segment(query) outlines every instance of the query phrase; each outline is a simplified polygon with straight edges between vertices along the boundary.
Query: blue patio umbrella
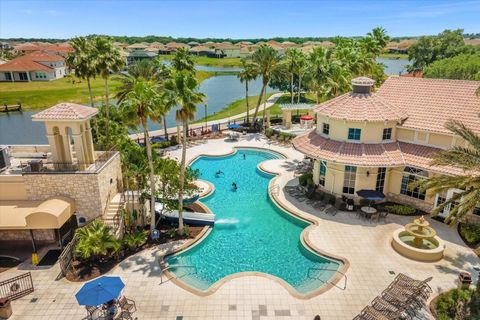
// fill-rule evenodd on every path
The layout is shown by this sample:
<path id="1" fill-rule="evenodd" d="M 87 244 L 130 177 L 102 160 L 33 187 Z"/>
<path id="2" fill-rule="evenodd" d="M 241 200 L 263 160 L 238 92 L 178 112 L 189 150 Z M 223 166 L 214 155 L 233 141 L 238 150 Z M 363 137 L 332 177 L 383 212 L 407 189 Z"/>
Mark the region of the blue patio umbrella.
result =
<path id="1" fill-rule="evenodd" d="M 233 123 L 231 124 L 230 124 L 226 127 L 229 129 L 237 129 L 241 127 L 240 125 Z"/>
<path id="2" fill-rule="evenodd" d="M 81 289 L 77 292 L 75 296 L 77 301 L 80 305 L 91 306 L 97 306 L 119 297 L 120 294 L 125 285 L 122 281 L 119 276 L 103 276 L 83 285 Z"/>
<path id="3" fill-rule="evenodd" d="M 364 189 L 357 191 L 357 195 L 365 199 L 373 201 L 379 200 L 377 201 L 384 200 L 385 196 L 382 192 L 374 190 L 367 190 Z"/>

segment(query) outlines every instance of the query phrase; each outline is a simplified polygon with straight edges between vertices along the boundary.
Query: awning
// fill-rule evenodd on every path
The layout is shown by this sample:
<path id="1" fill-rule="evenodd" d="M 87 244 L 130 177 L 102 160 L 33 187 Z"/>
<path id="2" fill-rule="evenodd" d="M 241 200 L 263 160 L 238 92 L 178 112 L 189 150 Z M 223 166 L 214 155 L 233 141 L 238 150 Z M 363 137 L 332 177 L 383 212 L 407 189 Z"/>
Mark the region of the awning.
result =
<path id="1" fill-rule="evenodd" d="M 54 197 L 43 201 L 19 201 L 15 200 L 9 201 L 0 201 L 0 230 L 36 229 L 59 229 L 64 223 L 70 219 L 74 211 L 74 200 L 66 197 Z"/>

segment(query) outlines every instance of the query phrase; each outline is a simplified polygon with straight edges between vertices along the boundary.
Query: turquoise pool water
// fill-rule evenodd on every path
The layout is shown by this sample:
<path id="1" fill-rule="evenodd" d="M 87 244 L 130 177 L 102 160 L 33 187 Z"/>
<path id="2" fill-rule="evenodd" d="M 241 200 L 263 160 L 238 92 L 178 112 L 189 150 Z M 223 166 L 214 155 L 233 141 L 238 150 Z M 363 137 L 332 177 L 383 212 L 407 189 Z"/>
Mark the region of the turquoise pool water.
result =
<path id="1" fill-rule="evenodd" d="M 257 169 L 258 164 L 266 160 L 280 158 L 279 154 L 254 149 L 239 149 L 235 154 L 222 157 L 200 157 L 190 166 L 194 169 L 199 169 L 201 179 L 210 181 L 215 187 L 215 193 L 201 200 L 216 214 L 215 225 L 207 237 L 192 248 L 167 258 L 167 263 L 171 266 L 195 266 L 195 268 L 180 267 L 171 269 L 182 282 L 203 292 L 220 279 L 235 273 L 253 271 L 266 273 L 284 280 L 302 294 L 307 293 L 319 288 L 332 278 L 336 271 L 326 271 L 317 269 L 328 269 L 337 270 L 342 263 L 314 254 L 300 242 L 301 233 L 309 224 L 286 213 L 274 204 L 268 194 L 268 183 L 274 177 Z M 224 173 L 219 178 L 214 175 L 219 169 Z M 231 186 L 233 182 L 237 183 L 238 188 L 235 192 Z"/>

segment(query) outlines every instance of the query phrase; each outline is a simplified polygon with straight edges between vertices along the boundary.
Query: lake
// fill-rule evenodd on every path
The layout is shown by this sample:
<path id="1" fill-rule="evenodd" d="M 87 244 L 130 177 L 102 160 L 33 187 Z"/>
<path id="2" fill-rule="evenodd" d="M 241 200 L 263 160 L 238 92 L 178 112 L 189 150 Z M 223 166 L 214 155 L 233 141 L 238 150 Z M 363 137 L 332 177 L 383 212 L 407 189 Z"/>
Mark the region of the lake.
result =
<path id="1" fill-rule="evenodd" d="M 31 116 L 40 110 L 34 110 L 36 111 L 12 112 L 8 114 L 0 113 L 0 144 L 47 144 L 47 140 L 43 122 L 31 122 Z M 214 114 L 232 102 L 245 97 L 244 86 L 235 75 L 222 75 L 209 78 L 203 81 L 200 86 L 200 92 L 204 93 L 207 97 L 207 105 L 208 115 Z M 404 71 L 408 61 L 401 59 L 388 59 L 380 58 L 377 60 L 385 65 L 385 70 L 387 74 L 397 74 Z M 240 68 L 201 66 L 197 66 L 197 69 L 208 71 L 238 71 Z M 259 94 L 261 87 L 261 79 L 249 83 L 249 91 L 250 95 L 254 96 Z M 171 127 L 175 126 L 175 113 L 173 110 L 167 117 L 167 126 Z M 197 110 L 196 119 L 204 117 L 204 104 L 198 106 Z M 151 122 L 148 129 L 155 130 L 161 128 L 160 124 Z M 269 88 L 268 92 L 274 91 Z"/>

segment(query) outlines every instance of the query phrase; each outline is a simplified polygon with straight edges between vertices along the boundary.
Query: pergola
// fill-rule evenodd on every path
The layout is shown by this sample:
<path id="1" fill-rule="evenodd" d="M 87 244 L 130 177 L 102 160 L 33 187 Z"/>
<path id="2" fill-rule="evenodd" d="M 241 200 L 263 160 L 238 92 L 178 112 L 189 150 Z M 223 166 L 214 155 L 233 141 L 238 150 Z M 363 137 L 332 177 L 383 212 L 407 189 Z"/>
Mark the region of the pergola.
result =
<path id="1" fill-rule="evenodd" d="M 282 125 L 289 129 L 291 128 L 292 122 L 292 111 L 304 110 L 308 110 L 308 115 L 314 117 L 314 111 L 315 105 L 303 103 L 296 103 L 292 104 L 281 104 L 280 107 L 282 111 Z"/>

